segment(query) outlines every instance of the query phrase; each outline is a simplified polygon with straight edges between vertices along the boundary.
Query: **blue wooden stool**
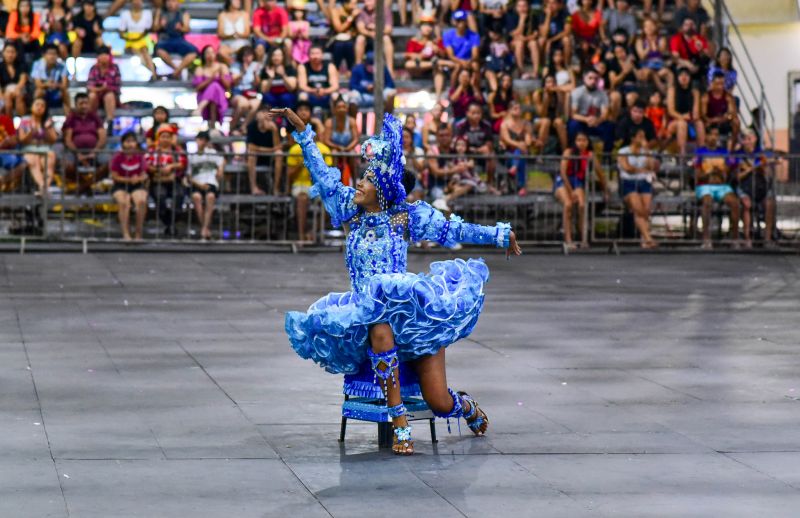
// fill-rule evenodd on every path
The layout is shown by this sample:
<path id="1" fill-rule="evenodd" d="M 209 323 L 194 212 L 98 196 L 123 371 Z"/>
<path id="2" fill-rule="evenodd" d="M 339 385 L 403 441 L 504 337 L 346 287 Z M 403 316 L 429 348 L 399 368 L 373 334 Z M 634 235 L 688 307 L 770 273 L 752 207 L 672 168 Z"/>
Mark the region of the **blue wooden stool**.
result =
<path id="1" fill-rule="evenodd" d="M 378 447 L 391 447 L 393 436 L 391 418 L 388 414 L 387 404 L 380 386 L 374 383 L 374 374 L 370 362 L 366 361 L 361 367 L 358 373 L 344 376 L 342 415 L 341 429 L 339 441 L 343 443 L 345 439 L 347 419 L 352 419 L 378 423 Z M 429 420 L 432 442 L 437 443 L 435 427 L 435 417 L 422 397 L 419 381 L 414 368 L 401 362 L 399 367 L 401 386 L 401 397 L 407 409 L 407 417 L 409 421 Z"/>

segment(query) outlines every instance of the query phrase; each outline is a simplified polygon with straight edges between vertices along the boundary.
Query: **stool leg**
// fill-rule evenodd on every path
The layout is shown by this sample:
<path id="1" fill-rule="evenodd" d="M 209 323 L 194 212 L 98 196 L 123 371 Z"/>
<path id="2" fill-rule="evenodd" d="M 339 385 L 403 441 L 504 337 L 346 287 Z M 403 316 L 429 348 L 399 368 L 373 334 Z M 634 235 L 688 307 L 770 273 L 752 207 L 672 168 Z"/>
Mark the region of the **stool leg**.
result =
<path id="1" fill-rule="evenodd" d="M 344 442 L 345 440 L 346 428 L 347 423 L 347 419 L 346 417 L 342 417 L 341 423 L 340 434 L 339 442 Z"/>
<path id="2" fill-rule="evenodd" d="M 433 443 L 437 443 L 438 441 L 436 434 L 435 423 L 435 419 L 431 417 L 430 421 L 431 441 Z"/>
<path id="3" fill-rule="evenodd" d="M 393 435 L 391 424 L 387 422 L 379 422 L 378 425 L 378 440 L 380 448 L 387 448 L 391 447 L 392 443 L 392 433 Z"/>

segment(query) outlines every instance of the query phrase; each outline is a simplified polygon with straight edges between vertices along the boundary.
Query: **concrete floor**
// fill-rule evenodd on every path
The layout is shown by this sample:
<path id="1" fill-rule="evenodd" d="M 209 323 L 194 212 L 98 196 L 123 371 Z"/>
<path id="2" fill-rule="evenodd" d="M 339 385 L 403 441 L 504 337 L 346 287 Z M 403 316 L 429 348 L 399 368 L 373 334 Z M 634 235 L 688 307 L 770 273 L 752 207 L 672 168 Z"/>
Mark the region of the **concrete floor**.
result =
<path id="1" fill-rule="evenodd" d="M 303 308 L 325 292 L 345 288 L 346 279 L 340 254 L 198 254 L 0 255 L 0 517 L 352 517 L 402 512 L 402 516 L 639 516 L 797 516 L 800 503 L 800 334 L 797 330 L 800 262 L 796 256 L 733 255 L 527 256 L 508 262 L 490 250 L 482 251 L 492 270 L 485 312 L 472 337 L 448 349 L 450 385 L 473 393 L 493 420 L 489 436 L 479 440 L 439 423 L 439 446 L 431 445 L 424 426 L 417 427 L 417 456 L 400 459 L 376 448 L 375 425 L 350 425 L 346 446 L 337 444 L 341 380 L 294 356 L 283 334 L 283 312 Z M 412 255 L 410 270 L 423 270 L 436 255 Z"/>

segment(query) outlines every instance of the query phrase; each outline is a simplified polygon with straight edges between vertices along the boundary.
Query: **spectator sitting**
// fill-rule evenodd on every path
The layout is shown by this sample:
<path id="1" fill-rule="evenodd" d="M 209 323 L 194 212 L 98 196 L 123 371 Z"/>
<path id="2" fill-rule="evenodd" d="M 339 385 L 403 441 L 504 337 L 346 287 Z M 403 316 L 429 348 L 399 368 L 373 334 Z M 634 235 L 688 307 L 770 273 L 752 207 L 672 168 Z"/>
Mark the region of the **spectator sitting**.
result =
<path id="1" fill-rule="evenodd" d="M 510 103 L 514 100 L 513 85 L 513 81 L 510 75 L 502 72 L 499 79 L 499 87 L 489 93 L 488 101 L 489 113 L 492 123 L 493 131 L 499 135 L 501 125 L 503 121 L 508 113 Z"/>
<path id="2" fill-rule="evenodd" d="M 348 70 L 353 68 L 355 61 L 355 55 L 354 51 L 355 39 L 357 35 L 356 24 L 356 20 L 361 11 L 358 5 L 358 0 L 345 0 L 339 5 L 335 5 L 331 10 L 331 20 L 334 33 L 330 46 L 333 58 L 334 65 L 338 68 L 344 64 Z"/>
<path id="3" fill-rule="evenodd" d="M 356 119 L 348 114 L 348 102 L 341 96 L 334 102 L 332 116 L 325 121 L 325 130 L 321 141 L 329 147 L 334 153 L 353 153 L 359 142 L 359 137 Z M 342 173 L 341 181 L 345 185 L 349 185 L 356 172 L 356 163 L 354 157 L 335 157 L 336 166 Z"/>
<path id="4" fill-rule="evenodd" d="M 227 65 L 218 60 L 216 52 L 212 46 L 209 45 L 203 48 L 201 66 L 194 70 L 193 86 L 197 92 L 197 99 L 198 105 L 195 113 L 200 114 L 209 124 L 209 129 L 215 129 L 218 122 L 222 120 L 228 108 L 228 103 L 226 92 L 230 91 L 232 78 Z"/>
<path id="5" fill-rule="evenodd" d="M 677 73 L 677 82 L 669 88 L 667 99 L 667 112 L 670 119 L 668 127 L 668 136 L 677 135 L 677 140 L 681 156 L 685 155 L 687 142 L 691 139 L 696 139 L 698 146 L 703 146 L 705 142 L 705 126 L 700 116 L 700 94 L 698 90 L 692 87 L 691 73 L 687 68 L 680 68 Z"/>
<path id="6" fill-rule="evenodd" d="M 308 63 L 300 65 L 298 69 L 298 84 L 301 98 L 306 99 L 313 107 L 329 111 L 331 107 L 331 95 L 339 91 L 339 73 L 333 63 L 323 61 L 323 47 L 314 44 L 310 50 Z"/>
<path id="7" fill-rule="evenodd" d="M 362 63 L 366 53 L 374 49 L 374 39 L 376 35 L 376 0 L 364 0 L 363 9 L 360 11 L 356 20 L 356 29 L 358 34 L 355 41 L 355 60 L 356 64 Z M 394 48 L 391 36 L 392 32 L 392 19 L 391 4 L 386 2 L 385 6 L 383 34 L 383 48 L 386 66 L 391 76 L 394 75 Z"/>
<path id="8" fill-rule="evenodd" d="M 16 190 L 21 183 L 26 165 L 21 155 L 13 152 L 17 149 L 18 141 L 12 118 L 8 115 L 0 113 L 0 166 L 2 169 L 2 174 L 0 174 L 0 192 L 11 192 Z"/>
<path id="9" fill-rule="evenodd" d="M 169 124 L 161 124 L 156 133 L 156 147 L 150 149 L 147 155 L 148 171 L 151 176 L 150 187 L 150 195 L 156 203 L 159 217 L 164 227 L 164 234 L 170 237 L 175 237 L 175 203 L 179 197 L 177 180 L 181 178 L 185 172 L 187 161 L 186 156 L 174 143 L 175 128 Z"/>
<path id="10" fill-rule="evenodd" d="M 256 57 L 257 61 L 262 61 L 267 52 L 274 49 L 282 46 L 289 33 L 289 19 L 288 12 L 283 8 L 277 5 L 277 0 L 259 0 L 259 7 L 254 11 L 252 24 Z"/>
<path id="11" fill-rule="evenodd" d="M 429 170 L 428 186 L 430 199 L 434 202 L 445 197 L 445 190 L 449 182 L 450 177 L 460 171 L 461 167 L 453 167 L 449 162 L 449 157 L 443 155 L 451 154 L 453 133 L 449 125 L 443 123 L 438 126 L 436 136 L 436 143 L 430 147 L 428 151 L 427 166 Z"/>
<path id="12" fill-rule="evenodd" d="M 18 141 L 24 153 L 23 158 L 37 187 L 35 194 L 39 196 L 45 195 L 54 178 L 56 161 L 56 155 L 52 147 L 58 137 L 52 120 L 47 114 L 47 105 L 44 99 L 36 97 L 31 106 L 31 115 L 22 118 L 17 131 Z"/>
<path id="13" fill-rule="evenodd" d="M 13 116 L 15 112 L 20 115 L 25 113 L 25 99 L 28 79 L 28 75 L 25 70 L 22 60 L 19 59 L 19 55 L 17 49 L 14 45 L 7 45 L 3 48 L 2 55 L 2 63 L 0 63 L 0 87 L 2 90 L 3 106 L 3 110 L 6 115 Z"/>
<path id="14" fill-rule="evenodd" d="M 735 100 L 731 94 L 726 91 L 724 83 L 725 77 L 722 72 L 717 72 L 714 76 L 710 84 L 709 89 L 703 96 L 701 102 L 701 115 L 706 126 L 714 125 L 718 126 L 721 134 L 730 135 L 731 137 L 728 142 L 728 149 L 732 150 L 738 139 L 740 128 L 740 124 L 737 112 Z"/>
<path id="15" fill-rule="evenodd" d="M 752 209 L 760 207 L 765 211 L 765 223 L 764 246 L 771 249 L 774 245 L 774 234 L 776 213 L 775 196 L 773 191 L 772 180 L 766 172 L 766 158 L 758 147 L 757 142 L 757 136 L 753 130 L 745 129 L 742 135 L 742 143 L 737 160 L 737 193 L 742 205 L 742 217 L 744 230 L 745 248 L 752 248 Z"/>
<path id="16" fill-rule="evenodd" d="M 467 13 L 462 10 L 458 10 L 453 13 L 452 18 L 455 28 L 451 28 L 444 32 L 442 40 L 447 56 L 449 62 L 453 63 L 454 68 L 451 78 L 460 77 L 462 70 L 479 72 L 480 67 L 478 63 L 480 46 L 480 36 L 467 28 Z"/>
<path id="17" fill-rule="evenodd" d="M 287 193 L 281 187 L 283 164 L 283 156 L 278 128 L 270 116 L 268 107 L 262 105 L 258 110 L 253 121 L 248 124 L 246 136 L 248 176 L 250 187 L 250 192 L 254 195 L 265 195 L 264 190 L 259 187 L 257 180 L 257 166 L 267 166 L 272 162 L 273 168 L 272 193 L 276 196 Z"/>
<path id="18" fill-rule="evenodd" d="M 428 18 L 424 18 L 421 23 L 419 33 L 408 41 L 405 54 L 405 68 L 412 77 L 425 77 L 433 75 L 434 91 L 437 98 L 441 97 L 444 87 L 445 76 L 442 69 L 444 65 L 440 59 L 442 51 L 441 40 L 437 42 L 434 38 L 434 30 L 433 21 Z"/>
<path id="19" fill-rule="evenodd" d="M 633 37 L 638 33 L 638 25 L 635 17 L 630 11 L 630 5 L 629 0 L 616 0 L 615 7 L 609 6 L 605 11 L 603 15 L 603 26 L 602 30 L 603 40 L 608 44 L 610 39 L 608 35 L 612 35 L 621 29 L 625 33 L 627 40 L 627 44 L 631 43 Z M 608 3 L 611 4 L 614 0 L 612 0 Z"/>
<path id="20" fill-rule="evenodd" d="M 565 54 L 565 63 L 570 63 L 572 56 L 572 49 L 571 26 L 569 15 L 561 0 L 547 0 L 544 9 L 544 13 L 543 20 L 539 29 L 539 46 L 542 50 L 545 56 L 549 56 L 552 51 L 556 48 L 561 48 Z"/>
<path id="21" fill-rule="evenodd" d="M 288 23 L 288 29 L 289 33 L 285 43 L 285 50 L 288 56 L 290 56 L 295 66 L 298 66 L 309 62 L 309 52 L 312 45 L 309 34 L 310 28 L 310 24 L 305 18 L 305 0 L 290 0 L 287 4 L 290 15 L 290 20 Z"/>
<path id="22" fill-rule="evenodd" d="M 231 101 L 234 111 L 231 119 L 230 126 L 232 135 L 242 135 L 253 118 L 261 102 L 258 96 L 258 89 L 260 85 L 260 77 L 261 65 L 254 60 L 254 52 L 251 46 L 244 46 L 237 53 L 237 60 L 232 67 L 232 81 L 233 87 L 231 91 L 232 97 Z M 244 117 L 244 121 L 240 123 Z"/>
<path id="23" fill-rule="evenodd" d="M 465 119 L 457 123 L 455 129 L 455 136 L 467 138 L 468 147 L 467 154 L 484 156 L 476 162 L 478 167 L 486 171 L 489 190 L 492 194 L 499 194 L 494 185 L 495 161 L 488 157 L 494 154 L 494 136 L 492 126 L 483 116 L 483 110 L 481 104 L 477 102 L 471 102 L 468 107 Z"/>
<path id="24" fill-rule="evenodd" d="M 623 104 L 630 107 L 638 99 L 637 70 L 633 57 L 627 51 L 627 47 L 618 44 L 614 48 L 614 58 L 608 64 L 608 73 L 610 81 L 608 87 L 610 108 L 609 109 L 612 119 L 615 119 Z"/>
<path id="25" fill-rule="evenodd" d="M 499 32 L 504 34 L 504 27 L 505 17 L 507 13 L 507 7 L 509 2 L 506 0 L 479 0 L 477 8 L 478 14 L 478 28 L 477 32 L 484 35 L 490 27 L 499 27 Z"/>
<path id="26" fill-rule="evenodd" d="M 675 66 L 679 68 L 687 68 L 690 72 L 693 78 L 699 80 L 705 76 L 709 60 L 709 48 L 707 40 L 702 36 L 697 34 L 695 24 L 691 17 L 687 17 L 682 22 L 680 31 L 671 37 L 670 42 L 670 50 L 675 62 Z"/>
<path id="27" fill-rule="evenodd" d="M 106 11 L 105 16 L 110 17 L 117 13 L 124 5 L 128 0 L 113 0 L 110 5 Z M 151 4 L 152 3 L 155 10 L 159 10 L 163 9 L 164 4 L 164 0 L 152 0 Z M 77 0 L 67 0 L 71 4 Z M 245 1 L 249 3 L 249 0 Z"/>
<path id="28" fill-rule="evenodd" d="M 714 78 L 717 73 L 723 74 L 724 80 L 724 88 L 727 92 L 732 94 L 733 90 L 736 86 L 737 82 L 737 72 L 732 66 L 732 55 L 730 50 L 723 47 L 717 53 L 716 60 L 709 68 L 707 76 L 707 81 L 709 85 L 712 83 Z"/>
<path id="29" fill-rule="evenodd" d="M 659 35 L 657 22 L 647 17 L 643 23 L 642 35 L 636 41 L 635 48 L 641 67 L 637 72 L 639 82 L 652 82 L 661 93 L 665 96 L 668 86 L 672 84 L 673 76 L 666 64 L 665 59 L 669 54 L 666 38 Z"/>
<path id="30" fill-rule="evenodd" d="M 629 109 L 627 114 L 620 119 L 616 126 L 616 140 L 621 141 L 623 146 L 630 146 L 637 131 L 642 130 L 645 132 L 645 146 L 649 149 L 657 137 L 656 131 L 652 121 L 645 116 L 645 111 L 647 107 L 644 101 L 637 100 Z"/>
<path id="31" fill-rule="evenodd" d="M 107 170 L 107 166 L 110 157 L 103 152 L 107 141 L 107 134 L 103 124 L 96 111 L 90 104 L 88 95 L 82 92 L 75 95 L 76 109 L 68 115 L 62 127 L 64 142 L 67 152 L 64 156 L 66 173 L 68 178 L 76 178 L 78 192 L 83 194 L 91 191 L 92 184 L 103 178 Z"/>
<path id="32" fill-rule="evenodd" d="M 459 123 L 466 115 L 468 106 L 473 103 L 481 103 L 483 98 L 479 85 L 480 77 L 477 73 L 473 76 L 471 72 L 467 69 L 463 68 L 459 72 L 456 78 L 456 82 L 449 92 L 449 98 L 451 105 L 454 119 Z"/>
<path id="33" fill-rule="evenodd" d="M 574 73 L 570 67 L 568 67 L 564 60 L 564 53 L 562 49 L 556 47 L 551 54 L 547 64 L 543 72 L 543 76 L 551 75 L 554 77 L 557 89 L 562 92 L 569 93 L 573 91 L 576 87 L 576 82 Z"/>
<path id="34" fill-rule="evenodd" d="M 122 38 L 125 42 L 125 50 L 139 57 L 151 73 L 151 80 L 155 80 L 157 77 L 156 69 L 149 51 L 152 41 L 149 33 L 153 30 L 154 21 L 151 9 L 145 9 L 143 0 L 131 0 L 131 8 L 123 11 L 120 16 L 118 29 Z"/>
<path id="35" fill-rule="evenodd" d="M 507 40 L 502 34 L 502 27 L 490 25 L 488 31 L 488 38 L 482 46 L 482 55 L 485 65 L 484 72 L 490 91 L 497 90 L 498 84 L 498 74 L 510 74 L 514 69 L 514 57 L 512 53 Z"/>
<path id="36" fill-rule="evenodd" d="M 598 51 L 600 40 L 600 31 L 603 20 L 603 14 L 600 1 L 597 6 L 595 0 L 580 0 L 580 8 L 571 15 L 571 27 L 574 37 L 577 54 L 581 63 L 585 65 L 589 64 Z"/>
<path id="37" fill-rule="evenodd" d="M 297 219 L 298 239 L 302 241 L 314 242 L 314 236 L 306 231 L 307 214 L 309 202 L 309 193 L 312 185 L 310 173 L 303 163 L 302 148 L 296 143 L 288 150 L 287 163 L 287 174 L 292 196 L 296 201 L 296 209 L 295 213 Z M 333 159 L 330 148 L 319 140 L 319 136 L 322 132 L 322 128 L 316 127 L 315 132 L 315 142 L 325 161 L 328 166 L 333 166 Z M 308 125 L 311 121 L 312 110 L 309 103 L 300 101 L 295 110 L 298 116 Z"/>
<path id="38" fill-rule="evenodd" d="M 426 152 L 436 143 L 438 128 L 444 124 L 442 120 L 444 113 L 444 109 L 441 103 L 436 102 L 430 111 L 430 117 L 423 123 L 422 132 L 422 147 Z"/>
<path id="39" fill-rule="evenodd" d="M 160 15 L 157 27 L 158 31 L 158 42 L 154 48 L 155 52 L 173 71 L 172 77 L 178 80 L 181 76 L 181 72 L 189 66 L 197 56 L 198 52 L 197 48 L 185 39 L 185 34 L 189 32 L 191 19 L 189 13 L 182 10 L 179 6 L 178 0 L 166 0 L 166 11 Z M 178 54 L 183 59 L 176 65 L 170 54 Z"/>
<path id="40" fill-rule="evenodd" d="M 69 43 L 68 30 L 72 21 L 72 13 L 68 5 L 66 0 L 48 0 L 47 8 L 42 19 L 41 29 L 45 34 L 45 38 L 44 42 L 56 45 L 59 50 L 59 54 L 60 58 L 66 60 L 69 55 Z"/>
<path id="41" fill-rule="evenodd" d="M 549 136 L 551 127 L 555 129 L 561 151 L 567 149 L 566 101 L 566 94 L 557 87 L 554 75 L 547 75 L 544 79 L 543 87 L 535 91 L 533 95 L 533 102 L 540 125 L 540 132 L 539 137 L 543 145 L 543 151 L 547 144 L 547 140 Z"/>
<path id="42" fill-rule="evenodd" d="M 112 60 L 110 47 L 102 46 L 98 48 L 97 62 L 90 69 L 87 82 L 87 87 L 89 91 L 89 99 L 92 111 L 98 110 L 101 100 L 103 107 L 106 121 L 110 132 L 112 128 L 116 109 L 119 103 L 121 84 L 121 74 L 118 66 Z"/>
<path id="43" fill-rule="evenodd" d="M 584 84 L 571 92 L 571 118 L 568 123 L 568 132 L 570 140 L 575 141 L 578 132 L 583 132 L 587 136 L 599 136 L 603 142 L 605 153 L 610 152 L 613 147 L 614 135 L 614 124 L 608 120 L 609 102 L 606 92 L 597 88 L 597 84 L 599 76 L 595 70 L 590 69 L 584 73 Z"/>
<path id="44" fill-rule="evenodd" d="M 97 14 L 94 0 L 84 0 L 81 5 L 81 12 L 73 18 L 72 25 L 77 37 L 72 44 L 72 56 L 76 58 L 86 54 L 92 54 L 96 53 L 98 48 L 103 45 L 102 35 L 103 29 L 103 19 Z"/>
<path id="45" fill-rule="evenodd" d="M 649 97 L 648 104 L 645 110 L 645 117 L 650 120 L 653 125 L 658 141 L 659 149 L 663 149 L 667 143 L 668 133 L 668 123 L 666 106 L 665 108 L 662 95 L 659 90 L 654 90 Z"/>
<path id="46" fill-rule="evenodd" d="M 370 51 L 367 55 L 363 63 L 355 65 L 352 71 L 349 86 L 350 90 L 349 95 L 349 102 L 356 105 L 360 108 L 368 108 L 374 106 L 374 83 L 375 71 L 373 55 Z M 391 112 L 394 102 L 394 96 L 396 92 L 393 78 L 388 68 L 384 66 L 384 92 L 385 108 L 387 112 Z"/>
<path id="47" fill-rule="evenodd" d="M 649 154 L 646 131 L 640 127 L 634 131 L 629 144 L 619 150 L 618 161 L 621 185 L 621 196 L 627 208 L 634 215 L 634 223 L 641 236 L 641 247 L 647 249 L 656 248 L 657 244 L 650 234 L 650 224 L 651 206 L 653 193 L 652 184 L 659 166 L 658 161 Z"/>
<path id="48" fill-rule="evenodd" d="M 407 114 L 403 122 L 403 127 L 409 130 L 413 139 L 413 143 L 415 147 L 422 147 L 422 137 L 421 133 L 417 131 L 417 125 L 416 116 L 413 114 Z"/>
<path id="49" fill-rule="evenodd" d="M 223 10 L 217 15 L 217 35 L 220 41 L 219 55 L 228 65 L 232 65 L 234 61 L 234 55 L 243 48 L 250 45 L 251 26 L 248 12 L 242 9 L 242 4 L 241 0 L 225 0 Z"/>
<path id="50" fill-rule="evenodd" d="M 530 4 L 527 0 L 516 0 L 515 5 L 515 11 L 506 13 L 506 31 L 511 37 L 511 46 L 514 53 L 516 65 L 522 78 L 538 78 L 540 66 L 539 32 L 539 19 L 531 9 Z M 526 53 L 532 64 L 532 69 L 530 73 L 525 73 Z"/>
<path id="51" fill-rule="evenodd" d="M 272 107 L 278 106 L 291 108 L 295 105 L 296 99 L 296 93 L 298 85 L 297 72 L 292 66 L 288 64 L 284 50 L 280 47 L 274 47 L 269 54 L 269 58 L 267 63 L 261 72 L 261 81 L 262 103 Z"/>
<path id="52" fill-rule="evenodd" d="M 16 10 L 11 12 L 8 21 L 5 33 L 6 39 L 12 41 L 22 53 L 23 57 L 30 56 L 28 59 L 33 59 L 39 56 L 40 50 L 40 45 L 39 40 L 41 33 L 39 14 L 34 11 L 30 0 L 19 0 Z"/>
<path id="53" fill-rule="evenodd" d="M 159 128 L 162 124 L 170 124 L 170 115 L 168 109 L 162 106 L 158 106 L 153 109 L 152 113 L 153 123 L 152 127 L 145 132 L 146 144 L 147 149 L 154 148 L 157 144 L 156 134 Z"/>
<path id="54" fill-rule="evenodd" d="M 215 203 L 220 193 L 220 183 L 223 179 L 225 160 L 223 156 L 219 154 L 210 143 L 210 134 L 206 131 L 201 131 L 196 137 L 198 149 L 196 153 L 189 156 L 188 180 L 191 188 L 191 197 L 198 220 L 201 225 L 201 239 L 206 240 L 212 238 L 211 227 Z"/>
<path id="55" fill-rule="evenodd" d="M 65 113 L 70 110 L 70 100 L 68 92 L 68 79 L 66 67 L 58 58 L 58 50 L 54 45 L 49 44 L 44 47 L 44 55 L 33 64 L 31 74 L 35 87 L 34 98 L 44 98 L 47 108 L 54 108 L 63 106 Z"/>
<path id="56" fill-rule="evenodd" d="M 406 162 L 405 166 L 406 174 L 411 174 L 414 178 L 414 184 L 407 189 L 408 196 L 405 201 L 412 203 L 416 201 L 424 200 L 425 196 L 425 187 L 424 189 L 426 171 L 425 169 L 424 150 L 414 144 L 414 139 L 412 130 L 407 127 L 403 127 L 403 149 Z"/>
<path id="57" fill-rule="evenodd" d="M 739 248 L 739 201 L 729 182 L 730 165 L 728 151 L 723 147 L 718 146 L 720 133 L 718 126 L 708 126 L 706 137 L 706 146 L 696 149 L 695 174 L 695 190 L 696 198 L 702 205 L 703 238 L 702 249 L 712 249 L 710 221 L 713 204 L 722 202 L 730 208 L 730 226 L 735 248 Z"/>
<path id="58" fill-rule="evenodd" d="M 507 153 L 515 156 L 509 160 L 508 174 L 516 178 L 517 194 L 521 196 L 527 195 L 527 157 L 531 152 L 533 145 L 543 147 L 541 142 L 533 137 L 534 129 L 531 124 L 523 118 L 520 104 L 516 101 L 511 101 L 508 115 L 504 119 L 500 129 L 500 141 Z"/>
<path id="59" fill-rule="evenodd" d="M 450 203 L 458 198 L 474 192 L 486 192 L 486 185 L 481 181 L 479 176 L 475 170 L 475 161 L 467 156 L 468 148 L 468 143 L 466 137 L 456 137 L 454 145 L 454 152 L 456 156 L 449 160 L 449 166 L 456 171 L 448 180 L 445 196 L 434 201 L 433 206 L 438 209 L 447 212 L 451 210 Z"/>
<path id="60" fill-rule="evenodd" d="M 140 147 L 135 132 L 129 131 L 121 137 L 122 150 L 116 153 L 111 162 L 111 176 L 114 182 L 112 189 L 112 196 L 118 208 L 118 217 L 124 241 L 131 241 L 129 224 L 131 207 L 135 207 L 136 211 L 135 232 L 136 241 L 143 239 L 143 227 L 147 212 L 148 182 L 147 162 L 145 156 Z"/>
<path id="61" fill-rule="evenodd" d="M 563 207 L 562 216 L 562 227 L 564 239 L 564 246 L 569 249 L 576 249 L 573 241 L 572 224 L 573 206 L 577 206 L 578 232 L 582 240 L 581 247 L 588 247 L 588 241 L 584 239 L 586 198 L 585 189 L 591 161 L 593 170 L 604 189 L 606 184 L 600 168 L 599 158 L 590 150 L 588 134 L 582 130 L 578 130 L 574 138 L 574 147 L 565 150 L 560 165 L 560 173 L 555 177 L 554 186 L 554 195 L 556 199 Z"/>

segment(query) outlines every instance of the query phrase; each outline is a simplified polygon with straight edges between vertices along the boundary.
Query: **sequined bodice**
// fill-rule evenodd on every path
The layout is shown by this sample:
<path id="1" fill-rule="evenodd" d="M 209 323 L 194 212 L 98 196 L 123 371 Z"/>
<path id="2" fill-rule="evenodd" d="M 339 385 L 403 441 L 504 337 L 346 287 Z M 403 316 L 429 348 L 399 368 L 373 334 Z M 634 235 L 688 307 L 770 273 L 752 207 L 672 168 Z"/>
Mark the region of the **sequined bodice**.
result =
<path id="1" fill-rule="evenodd" d="M 352 219 L 350 223 L 350 232 L 347 239 L 346 252 L 346 263 L 348 267 L 352 286 L 355 291 L 362 291 L 367 287 L 369 279 L 374 275 L 388 273 L 406 273 L 408 243 L 405 238 L 408 213 L 398 210 L 392 212 L 364 213 Z"/>

